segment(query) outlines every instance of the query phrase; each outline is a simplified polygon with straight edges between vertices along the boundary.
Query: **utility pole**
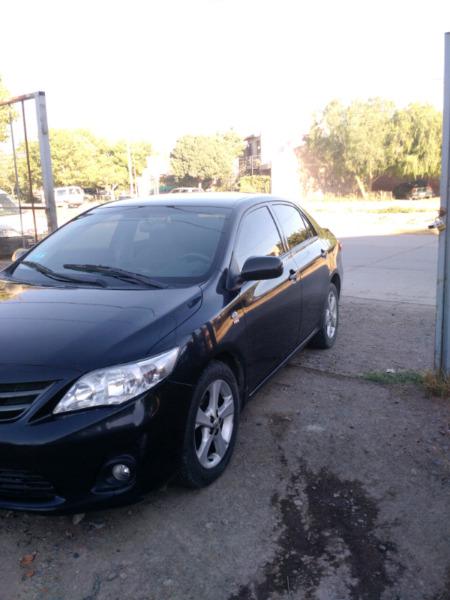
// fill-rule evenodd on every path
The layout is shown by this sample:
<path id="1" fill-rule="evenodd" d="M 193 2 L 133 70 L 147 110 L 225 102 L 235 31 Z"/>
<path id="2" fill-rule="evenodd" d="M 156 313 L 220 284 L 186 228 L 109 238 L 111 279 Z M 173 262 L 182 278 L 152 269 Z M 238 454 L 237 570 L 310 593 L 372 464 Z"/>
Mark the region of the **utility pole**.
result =
<path id="1" fill-rule="evenodd" d="M 448 212 L 450 201 L 450 79 L 450 31 L 445 36 L 444 98 L 442 145 L 442 160 L 440 190 L 440 218 L 443 224 L 440 228 L 438 256 L 437 302 L 435 345 L 435 369 L 445 376 L 450 376 L 450 230 L 448 226 Z"/>

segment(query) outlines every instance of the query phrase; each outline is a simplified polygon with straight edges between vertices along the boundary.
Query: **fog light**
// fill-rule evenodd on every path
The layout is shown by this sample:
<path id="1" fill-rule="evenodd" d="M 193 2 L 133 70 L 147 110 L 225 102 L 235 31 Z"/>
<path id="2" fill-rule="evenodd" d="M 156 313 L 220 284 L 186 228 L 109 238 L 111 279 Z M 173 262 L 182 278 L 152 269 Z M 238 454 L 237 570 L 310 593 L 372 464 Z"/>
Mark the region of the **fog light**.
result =
<path id="1" fill-rule="evenodd" d="M 130 479 L 131 475 L 131 470 L 129 466 L 125 464 L 120 463 L 115 465 L 114 465 L 112 469 L 112 474 L 115 479 L 119 481 L 124 482 Z"/>

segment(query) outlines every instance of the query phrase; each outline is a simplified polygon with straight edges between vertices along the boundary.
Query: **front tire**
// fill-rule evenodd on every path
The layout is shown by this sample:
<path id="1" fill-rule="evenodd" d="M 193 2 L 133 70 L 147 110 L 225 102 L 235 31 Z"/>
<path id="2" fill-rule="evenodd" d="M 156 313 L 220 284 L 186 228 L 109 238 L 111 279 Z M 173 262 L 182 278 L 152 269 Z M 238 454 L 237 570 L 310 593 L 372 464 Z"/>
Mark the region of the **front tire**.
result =
<path id="1" fill-rule="evenodd" d="M 321 328 L 311 341 L 311 346 L 320 349 L 328 349 L 333 346 L 336 340 L 339 322 L 339 295 L 336 286 L 331 282 L 328 292 L 323 311 L 321 322 Z"/>
<path id="2" fill-rule="evenodd" d="M 223 363 L 214 360 L 205 370 L 199 380 L 194 392 L 186 423 L 181 461 L 180 476 L 180 481 L 184 486 L 192 488 L 200 488 L 209 485 L 223 473 L 230 461 L 236 440 L 241 406 L 238 387 L 235 376 L 229 367 Z"/>

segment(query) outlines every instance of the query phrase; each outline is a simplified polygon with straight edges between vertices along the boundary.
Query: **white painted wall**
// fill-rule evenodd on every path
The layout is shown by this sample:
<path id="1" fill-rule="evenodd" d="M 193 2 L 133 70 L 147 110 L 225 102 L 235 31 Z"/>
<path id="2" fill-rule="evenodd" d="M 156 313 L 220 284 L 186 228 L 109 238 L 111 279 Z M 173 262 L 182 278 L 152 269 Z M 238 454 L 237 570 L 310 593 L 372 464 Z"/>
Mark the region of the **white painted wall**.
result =
<path id="1" fill-rule="evenodd" d="M 301 191 L 300 184 L 299 163 L 294 150 L 295 146 L 293 142 L 285 142 L 279 144 L 273 148 L 271 157 L 272 175 L 272 185 L 271 192 L 276 195 L 282 196 L 297 202 L 300 200 Z"/>

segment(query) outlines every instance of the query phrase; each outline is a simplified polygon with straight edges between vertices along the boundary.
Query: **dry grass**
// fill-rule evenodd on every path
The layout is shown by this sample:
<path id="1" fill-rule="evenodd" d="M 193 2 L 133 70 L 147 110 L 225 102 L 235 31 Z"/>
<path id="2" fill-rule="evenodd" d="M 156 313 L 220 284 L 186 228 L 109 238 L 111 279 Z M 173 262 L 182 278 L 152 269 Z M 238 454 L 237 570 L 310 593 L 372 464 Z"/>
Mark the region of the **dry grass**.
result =
<path id="1" fill-rule="evenodd" d="M 413 232 L 429 233 L 428 226 L 435 220 L 439 207 L 439 199 L 423 200 L 414 201 L 410 200 L 392 200 L 372 199 L 368 200 L 344 198 L 333 198 L 327 197 L 325 201 L 306 197 L 299 203 L 317 219 L 321 226 L 329 229 L 336 235 L 343 238 L 347 237 L 381 235 L 393 235 L 402 233 Z"/>
<path id="2" fill-rule="evenodd" d="M 387 207 L 372 209 L 368 209 L 367 212 L 375 214 L 389 214 L 412 213 L 426 213 L 435 212 L 435 208 L 427 208 L 411 206 L 404 206 L 406 207 L 398 206 Z"/>
<path id="3" fill-rule="evenodd" d="M 322 199 L 314 199 L 310 197 L 306 197 L 302 199 L 301 204 L 308 206 L 311 210 L 343 213 L 354 212 L 378 214 L 389 213 L 424 213 L 428 212 L 433 213 L 437 212 L 439 208 L 439 199 L 435 198 L 426 200 L 399 200 L 393 199 L 389 200 L 377 198 L 359 199 L 346 197 L 342 198 L 338 197 Z"/>
<path id="4" fill-rule="evenodd" d="M 422 385 L 429 395 L 442 398 L 450 398 L 450 375 L 446 376 L 441 373 L 434 371 L 430 371 L 423 373 L 416 371 L 389 371 L 375 371 L 364 373 L 360 376 L 366 380 L 374 383 L 395 385 L 396 384 L 409 384 Z"/>
<path id="5" fill-rule="evenodd" d="M 431 395 L 443 398 L 450 398 L 450 376 L 446 376 L 439 372 L 434 371 L 430 371 L 425 374 L 423 378 L 423 384 L 428 393 Z"/>
<path id="6" fill-rule="evenodd" d="M 385 192 L 373 193 L 365 198 L 355 194 L 341 195 L 337 195 L 329 193 L 323 194 L 314 192 L 305 195 L 310 201 L 325 203 L 340 203 L 354 202 L 358 203 L 369 202 L 377 202 L 390 201 L 395 200 L 390 192 Z"/>

